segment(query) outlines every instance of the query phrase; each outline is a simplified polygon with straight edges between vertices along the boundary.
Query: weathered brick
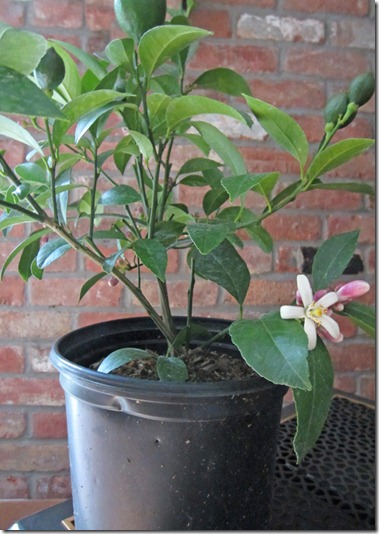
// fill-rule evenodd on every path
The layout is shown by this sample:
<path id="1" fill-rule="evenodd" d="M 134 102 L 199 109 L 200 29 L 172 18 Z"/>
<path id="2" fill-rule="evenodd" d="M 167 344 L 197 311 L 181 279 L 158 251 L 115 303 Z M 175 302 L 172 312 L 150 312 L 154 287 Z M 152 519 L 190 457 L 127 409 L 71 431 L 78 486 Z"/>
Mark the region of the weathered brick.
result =
<path id="1" fill-rule="evenodd" d="M 82 27 L 83 21 L 83 2 L 79 0 L 60 0 L 59 3 L 51 2 L 51 0 L 34 0 L 32 5 L 33 9 L 32 16 L 32 23 L 38 26 L 45 26 L 43 27 L 55 26 L 74 29 Z"/>
<path id="2" fill-rule="evenodd" d="M 34 438 L 44 439 L 51 438 L 66 438 L 67 436 L 66 416 L 64 412 L 53 412 L 50 411 L 46 412 L 38 412 L 32 414 L 32 434 Z"/>
<path id="3" fill-rule="evenodd" d="M 249 270 L 250 274 L 254 275 L 269 272 L 271 268 L 272 259 L 271 254 L 263 252 L 258 246 L 245 245 L 243 249 L 239 251 L 239 253 L 246 263 Z"/>
<path id="4" fill-rule="evenodd" d="M 359 243 L 370 244 L 375 243 L 375 221 L 371 216 L 355 214 L 353 215 L 348 215 L 344 216 L 340 215 L 331 215 L 327 218 L 328 234 L 330 236 L 345 232 L 351 231 L 356 229 L 360 230 L 359 239 Z"/>
<path id="5" fill-rule="evenodd" d="M 2 21 L 12 26 L 22 26 L 25 21 L 25 2 L 14 2 L 14 0 L 1 0 L 1 17 Z"/>
<path id="6" fill-rule="evenodd" d="M 29 494 L 28 483 L 28 479 L 24 476 L 2 475 L 0 478 L 0 499 L 27 499 L 31 496 Z"/>
<path id="7" fill-rule="evenodd" d="M 271 172 L 276 171 L 282 174 L 293 174 L 297 175 L 299 172 L 299 164 L 295 159 L 286 152 L 268 147 L 254 146 L 241 146 L 240 151 L 244 158 L 249 172 L 254 172 L 258 173 L 265 172 Z"/>
<path id="8" fill-rule="evenodd" d="M 337 50 L 329 50 L 327 54 L 324 49 L 312 48 L 290 48 L 285 52 L 284 63 L 284 69 L 289 72 L 305 75 L 317 76 L 321 78 L 332 78 L 345 79 L 349 80 L 355 76 L 365 71 L 370 70 L 370 63 L 367 57 L 363 52 L 352 50 L 347 55 L 345 51 Z"/>
<path id="9" fill-rule="evenodd" d="M 49 355 L 50 347 L 42 347 L 38 346 L 32 346 L 28 348 L 28 358 L 32 371 L 38 373 L 49 373 L 56 372 L 56 370 L 49 359 Z"/>
<path id="10" fill-rule="evenodd" d="M 357 394 L 365 398 L 372 400 L 376 400 L 376 379 L 374 373 L 370 376 L 363 375 L 365 376 L 360 377 L 358 385 L 358 389 Z"/>
<path id="11" fill-rule="evenodd" d="M 320 217 L 311 215 L 291 215 L 279 213 L 276 213 L 264 220 L 263 224 L 264 228 L 270 233 L 274 240 L 304 241 L 317 239 L 321 237 L 321 222 Z"/>
<path id="12" fill-rule="evenodd" d="M 11 311 L 2 311 L 0 314 L 0 335 L 4 338 L 39 338 L 54 339 L 68 332 L 71 327 L 71 314 L 57 311 L 45 311 L 39 312 L 33 311 L 19 311 L 15 312 Z"/>
<path id="13" fill-rule="evenodd" d="M 194 11 L 191 17 L 191 23 L 195 26 L 197 26 L 213 32 L 215 37 L 222 38 L 226 38 L 231 36 L 231 23 L 228 11 L 224 10 L 211 9 L 213 10 L 202 9 L 200 5 L 200 7 Z"/>
<path id="14" fill-rule="evenodd" d="M 371 149 L 361 154 L 352 160 L 329 172 L 325 175 L 331 178 L 346 178 L 354 180 L 352 181 L 366 180 L 375 181 L 375 151 Z"/>
<path id="15" fill-rule="evenodd" d="M 58 379 L 18 378 L 19 377 L 12 378 L 0 378 L 0 404 L 13 405 L 44 406 L 61 406 L 64 402 L 64 396 L 62 388 L 60 387 Z"/>
<path id="16" fill-rule="evenodd" d="M 87 0 L 85 7 L 85 14 L 86 24 L 88 28 L 92 31 L 101 31 L 105 30 L 110 29 L 115 19 L 113 8 L 113 2 L 96 1 L 94 2 L 92 1 L 88 2 Z"/>
<path id="17" fill-rule="evenodd" d="M 0 411 L 0 439 L 13 439 L 21 437 L 24 433 L 27 425 L 26 421 L 26 417 L 24 413 L 9 411 Z"/>
<path id="18" fill-rule="evenodd" d="M 355 343 L 337 343 L 339 344 L 329 343 L 328 348 L 332 358 L 334 368 L 336 372 L 361 371 L 374 370 L 375 366 L 375 345 Z"/>
<path id="19" fill-rule="evenodd" d="M 299 246 L 287 245 L 279 245 L 275 258 L 275 264 L 274 264 L 276 272 L 287 272 L 300 273 L 304 260 L 300 245 Z"/>
<path id="20" fill-rule="evenodd" d="M 311 2 L 305 2 L 302 0 L 284 0 L 283 5 L 284 9 L 309 12 L 319 12 L 348 14 L 350 15 L 363 16 L 368 13 L 369 5 L 369 0 L 355 0 L 351 1 L 341 0 L 314 0 Z"/>
<path id="21" fill-rule="evenodd" d="M 69 475 L 53 475 L 55 476 L 38 477 L 36 481 L 36 493 L 35 497 L 42 499 L 67 499 L 71 497 L 71 481 Z"/>
<path id="22" fill-rule="evenodd" d="M 302 210 L 307 209 L 332 210 L 332 211 L 339 210 L 357 210 L 362 208 L 362 197 L 360 194 L 337 190 L 329 190 L 317 189 L 303 193 L 298 196 L 293 205 L 297 208 Z"/>
<path id="23" fill-rule="evenodd" d="M 132 311 L 104 312 L 89 312 L 91 311 L 84 312 L 84 311 L 79 314 L 78 323 L 78 327 L 82 327 L 87 326 L 105 321 L 109 321 L 131 317 L 137 314 L 141 315 L 140 310 L 136 311 Z"/>
<path id="24" fill-rule="evenodd" d="M 67 445 L 65 443 L 61 444 L 52 444 L 48 443 L 44 444 L 38 443 L 20 444 L 5 442 L 0 444 L 0 469 L 4 471 L 11 471 L 26 472 L 39 471 L 44 472 L 49 471 L 58 472 L 69 468 Z"/>
<path id="25" fill-rule="evenodd" d="M 348 393 L 352 393 L 357 394 L 357 385 L 355 377 L 348 374 L 336 374 L 334 378 L 334 383 L 333 385 L 335 389 L 338 389 Z"/>
<path id="26" fill-rule="evenodd" d="M 248 307 L 249 305 L 256 306 L 273 306 L 277 307 L 283 305 L 291 303 L 296 292 L 296 279 L 279 281 L 275 280 L 269 280 L 253 279 L 250 284 L 245 303 Z M 225 301 L 230 301 L 231 297 L 227 296 Z"/>
<path id="27" fill-rule="evenodd" d="M 271 8 L 275 7 L 276 3 L 276 0 L 217 0 L 218 5 L 219 4 L 224 4 L 233 7 L 233 6 L 244 5 L 254 8 L 254 7 Z"/>
<path id="28" fill-rule="evenodd" d="M 344 19 L 331 22 L 331 34 L 330 39 L 333 46 L 359 48 L 370 50 L 375 50 L 375 25 L 373 20 L 363 19 Z"/>
<path id="29" fill-rule="evenodd" d="M 326 102 L 325 95 L 325 88 L 323 82 L 317 82 L 301 80 L 281 79 L 272 79 L 267 80 L 260 78 L 255 78 L 251 83 L 252 91 L 255 97 L 266 101 L 275 106 L 282 108 L 303 108 L 318 109 L 323 108 Z"/>
<path id="30" fill-rule="evenodd" d="M 22 347 L 14 346 L 0 346 L 0 373 L 21 373 L 24 371 L 25 363 L 24 352 Z"/>
<path id="31" fill-rule="evenodd" d="M 237 36 L 244 39 L 268 39 L 276 41 L 285 41 L 296 42 L 300 41 L 314 43 L 320 43 L 324 41 L 325 37 L 325 26 L 322 21 L 315 19 L 299 19 L 292 17 L 281 17 L 274 15 L 267 15 L 263 17 L 246 13 L 243 13 L 239 19 L 237 25 Z"/>
<path id="32" fill-rule="evenodd" d="M 8 276 L 4 281 L 0 282 L 0 305 L 17 306 L 22 306 L 25 301 L 24 291 L 25 293 L 25 285 L 23 281 L 18 277 Z"/>

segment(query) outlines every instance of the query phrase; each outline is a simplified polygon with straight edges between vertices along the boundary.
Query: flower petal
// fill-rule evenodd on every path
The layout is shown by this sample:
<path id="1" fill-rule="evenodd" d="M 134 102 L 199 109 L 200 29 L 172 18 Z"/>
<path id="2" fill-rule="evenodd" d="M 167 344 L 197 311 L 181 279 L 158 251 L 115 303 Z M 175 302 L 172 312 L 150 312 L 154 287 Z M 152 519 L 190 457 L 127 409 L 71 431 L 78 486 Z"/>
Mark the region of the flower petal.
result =
<path id="1" fill-rule="evenodd" d="M 305 317 L 305 315 L 304 308 L 297 306 L 291 306 L 287 305 L 285 306 L 281 306 L 280 311 L 280 315 L 282 319 L 300 319 Z"/>
<path id="2" fill-rule="evenodd" d="M 327 315 L 323 315 L 320 319 L 321 326 L 329 333 L 332 338 L 339 338 L 340 334 L 340 329 L 338 323 L 333 319 Z"/>
<path id="3" fill-rule="evenodd" d="M 310 319 L 306 317 L 305 319 L 304 326 L 304 330 L 307 335 L 308 339 L 308 348 L 309 350 L 313 350 L 316 346 L 317 340 L 316 328 L 316 324 Z"/>
<path id="4" fill-rule="evenodd" d="M 369 291 L 370 286 L 367 282 L 360 280 L 355 280 L 342 285 L 336 291 L 340 302 L 346 302 L 353 299 L 357 298 L 363 295 Z"/>
<path id="5" fill-rule="evenodd" d="M 312 303 L 313 299 L 313 292 L 310 284 L 308 279 L 305 275 L 301 274 L 297 276 L 297 286 L 303 303 L 305 308 L 307 307 Z"/>
<path id="6" fill-rule="evenodd" d="M 338 297 L 337 293 L 333 292 L 328 292 L 319 299 L 315 304 L 315 306 L 321 306 L 325 308 L 328 308 L 339 300 Z"/>

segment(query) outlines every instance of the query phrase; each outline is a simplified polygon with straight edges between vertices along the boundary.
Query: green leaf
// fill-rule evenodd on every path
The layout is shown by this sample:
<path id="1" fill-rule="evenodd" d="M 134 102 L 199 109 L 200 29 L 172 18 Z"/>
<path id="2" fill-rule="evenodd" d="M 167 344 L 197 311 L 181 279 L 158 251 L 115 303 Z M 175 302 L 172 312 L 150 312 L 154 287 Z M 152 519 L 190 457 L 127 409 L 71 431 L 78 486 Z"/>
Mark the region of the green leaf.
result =
<path id="1" fill-rule="evenodd" d="M 25 76 L 12 69 L 6 67 L 0 66 L 0 112 L 11 113 L 34 117 L 34 116 L 58 118 L 64 118 L 64 116 L 58 108 L 54 101 L 49 98 L 30 80 Z"/>
<path id="2" fill-rule="evenodd" d="M 30 243 L 23 249 L 18 266 L 18 270 L 19 274 L 26 283 L 32 275 L 32 265 L 35 260 L 38 253 L 40 247 L 40 243 L 39 239 Z"/>
<path id="3" fill-rule="evenodd" d="M 32 148 L 42 155 L 44 154 L 38 143 L 32 136 L 30 133 L 17 123 L 7 117 L 0 115 L 0 135 L 13 139 L 26 145 Z"/>
<path id="4" fill-rule="evenodd" d="M 51 230 L 47 229 L 43 229 L 32 233 L 29 237 L 16 246 L 11 253 L 7 258 L 4 263 L 1 270 L 0 278 L 2 281 L 6 270 L 15 257 L 27 247 L 35 242 L 39 243 L 40 238 L 45 235 Z M 25 278 L 22 279 L 26 281 Z"/>
<path id="5" fill-rule="evenodd" d="M 246 174 L 246 167 L 242 156 L 236 147 L 222 132 L 212 125 L 204 122 L 195 121 L 192 124 L 199 132 L 206 143 L 218 154 L 225 164 L 235 175 L 241 175 Z"/>
<path id="6" fill-rule="evenodd" d="M 102 266 L 104 271 L 109 274 L 112 273 L 113 270 L 117 261 L 124 253 L 126 249 L 125 248 L 120 250 L 108 257 L 107 257 Z"/>
<path id="7" fill-rule="evenodd" d="M 315 292 L 321 289 L 326 289 L 343 273 L 354 253 L 358 241 L 359 231 L 354 231 L 336 235 L 326 240 L 319 248 L 313 260 L 312 272 L 313 288 Z"/>
<path id="8" fill-rule="evenodd" d="M 99 59 L 72 44 L 68 42 L 61 41 L 56 39 L 52 39 L 53 45 L 58 45 L 62 48 L 66 50 L 71 54 L 77 58 L 84 66 L 91 70 L 98 79 L 102 79 L 105 75 L 107 71 L 102 65 Z"/>
<path id="9" fill-rule="evenodd" d="M 231 69 L 222 67 L 218 67 L 207 71 L 201 74 L 192 84 L 193 88 L 207 89 L 219 91 L 226 94 L 234 96 L 240 96 L 244 93 L 251 96 L 251 91 L 249 85 L 243 77 Z"/>
<path id="10" fill-rule="evenodd" d="M 8 228 L 14 226 L 21 224 L 23 224 L 35 222 L 35 219 L 31 217 L 24 215 L 15 215 L 13 211 L 12 213 L 0 217 L 0 231 L 3 231 Z"/>
<path id="11" fill-rule="evenodd" d="M 344 306 L 344 310 L 338 313 L 349 318 L 353 323 L 364 331 L 372 337 L 375 337 L 376 322 L 375 315 L 375 309 L 371 307 L 365 305 L 359 302 L 350 302 Z"/>
<path id="12" fill-rule="evenodd" d="M 208 216 L 212 213 L 220 208 L 228 199 L 228 195 L 224 189 L 220 186 L 210 190 L 206 192 L 203 198 L 203 208 L 206 215 Z"/>
<path id="13" fill-rule="evenodd" d="M 308 169 L 307 174 L 309 181 L 312 182 L 315 178 L 349 161 L 368 149 L 376 142 L 371 139 L 352 138 L 350 139 L 343 140 L 332 145 L 317 154 L 312 161 Z"/>
<path id="14" fill-rule="evenodd" d="M 232 107 L 216 100 L 203 96 L 189 96 L 185 95 L 177 98 L 171 101 L 167 109 L 167 126 L 169 132 L 174 130 L 183 122 L 196 115 L 205 114 L 219 114 L 229 116 L 234 118 L 245 124 L 245 120 L 243 116 Z"/>
<path id="15" fill-rule="evenodd" d="M 226 222 L 224 223 L 200 223 L 192 224 L 187 227 L 189 236 L 201 254 L 207 254 L 225 240 L 228 235 L 235 230 L 235 225 Z"/>
<path id="16" fill-rule="evenodd" d="M 139 53 L 140 61 L 145 71 L 148 80 L 156 68 L 162 64 L 168 59 L 172 57 L 181 50 L 193 42 L 212 33 L 202 29 L 189 26 L 175 25 L 170 26 L 166 25 L 153 28 L 145 33 L 142 37 L 139 44 Z"/>
<path id="17" fill-rule="evenodd" d="M 276 384 L 282 384 L 295 388 L 310 390 L 311 386 L 307 359 L 308 355 L 308 339 L 301 324 L 297 321 L 282 320 L 278 312 L 267 314 L 262 319 L 252 320 L 242 319 L 231 324 L 230 331 L 231 339 L 240 351 L 243 358 L 252 369 L 261 376 Z"/>
<path id="18" fill-rule="evenodd" d="M 294 441 L 294 447 L 298 463 L 302 460 L 306 454 L 315 444 L 321 432 L 327 417 L 330 407 L 332 398 L 333 376 L 333 366 L 328 351 L 319 338 L 316 347 L 316 348 L 310 352 L 308 360 L 310 377 L 312 388 L 309 392 L 301 389 L 294 389 L 293 391 L 297 416 L 297 429 Z"/>
<path id="19" fill-rule="evenodd" d="M 57 260 L 65 254 L 71 247 L 63 238 L 58 238 L 53 240 L 49 241 L 40 249 L 36 259 L 37 267 L 40 269 L 44 269 L 52 263 Z"/>
<path id="20" fill-rule="evenodd" d="M 122 348 L 114 351 L 108 355 L 104 359 L 96 371 L 104 373 L 109 373 L 115 369 L 131 361 L 139 359 L 150 359 L 154 356 L 150 353 L 144 350 L 136 348 Z"/>
<path id="21" fill-rule="evenodd" d="M 279 177 L 279 173 L 275 172 L 276 173 L 269 173 L 247 174 L 223 178 L 221 181 L 222 185 L 228 193 L 231 201 L 235 200 L 250 190 L 254 190 L 258 193 L 266 195 L 269 195 L 276 183 Z"/>
<path id="22" fill-rule="evenodd" d="M 47 51 L 34 71 L 35 76 L 39 86 L 44 91 L 51 91 L 57 88 L 63 81 L 65 74 L 65 70 L 64 63 L 62 59 L 52 46 Z"/>
<path id="23" fill-rule="evenodd" d="M 172 347 L 178 348 L 190 344 L 192 340 L 198 343 L 200 339 L 201 340 L 208 340 L 212 337 L 208 329 L 202 326 L 194 324 L 190 324 L 190 326 L 186 326 L 180 330 L 172 343 Z"/>
<path id="24" fill-rule="evenodd" d="M 37 184 L 46 185 L 47 183 L 46 169 L 40 165 L 36 163 L 32 162 L 25 162 L 15 167 L 15 170 L 18 176 L 24 181 L 29 183 L 33 183 Z"/>
<path id="25" fill-rule="evenodd" d="M 47 42 L 45 38 L 38 34 L 23 30 L 19 30 L 9 27 L 2 34 L 0 40 L 0 66 L 8 67 L 26 76 L 27 76 L 35 69 L 46 52 L 47 48 Z"/>
<path id="26" fill-rule="evenodd" d="M 72 100 L 62 108 L 62 111 L 67 120 L 63 121 L 56 121 L 53 128 L 53 139 L 56 146 L 60 145 L 65 134 L 72 125 L 84 116 L 100 107 L 104 106 L 114 101 L 122 96 L 122 94 L 118 92 L 110 90 L 99 90 L 81 95 Z"/>
<path id="27" fill-rule="evenodd" d="M 215 282 L 227 291 L 242 305 L 246 296 L 250 281 L 250 274 L 245 262 L 237 252 L 231 243 L 227 239 L 204 256 L 194 248 L 191 252 L 193 258 L 196 274 L 208 280 Z"/>
<path id="28" fill-rule="evenodd" d="M 196 157 L 186 161 L 182 166 L 178 172 L 178 176 L 183 174 L 187 174 L 206 171 L 207 170 L 213 170 L 218 168 L 221 164 L 214 160 L 207 158 Z"/>
<path id="29" fill-rule="evenodd" d="M 155 226 L 155 230 L 154 237 L 160 241 L 165 247 L 167 247 L 175 243 L 182 234 L 185 227 L 185 225 L 171 220 L 169 221 L 159 221 Z"/>
<path id="30" fill-rule="evenodd" d="M 115 65 L 120 66 L 124 66 L 130 73 L 133 69 L 134 43 L 132 39 L 128 38 L 122 38 L 113 40 L 105 47 L 105 52 L 110 61 Z"/>
<path id="31" fill-rule="evenodd" d="M 147 161 L 152 157 L 154 153 L 154 149 L 152 144 L 150 140 L 144 135 L 137 131 L 129 130 L 129 133 L 138 147 L 141 154 L 146 161 Z"/>
<path id="32" fill-rule="evenodd" d="M 67 211 L 69 195 L 69 190 L 71 190 L 71 169 L 67 169 L 58 175 L 56 179 L 56 197 L 57 211 L 58 221 L 66 225 L 67 223 Z M 53 207 L 51 204 L 51 210 Z M 76 187 L 76 185 L 73 186 Z"/>
<path id="33" fill-rule="evenodd" d="M 255 98 L 244 95 L 247 103 L 253 112 L 258 121 L 270 136 L 277 143 L 297 160 L 303 169 L 307 161 L 308 151 L 308 142 L 305 133 L 294 119 L 281 110 L 267 103 Z"/>
<path id="34" fill-rule="evenodd" d="M 81 288 L 79 297 L 79 301 L 82 300 L 82 299 L 85 295 L 96 283 L 107 275 L 108 274 L 104 272 L 100 272 L 95 275 L 86 281 Z"/>
<path id="35" fill-rule="evenodd" d="M 161 381 L 180 382 L 185 382 L 188 378 L 188 373 L 186 365 L 183 360 L 179 358 L 170 356 L 159 356 L 157 362 L 157 369 L 158 375 Z"/>
<path id="36" fill-rule="evenodd" d="M 128 205 L 132 203 L 137 202 L 141 200 L 140 194 L 135 190 L 131 187 L 127 185 L 118 185 L 113 188 L 108 190 L 103 193 L 98 202 L 99 204 L 106 205 Z"/>
<path id="37" fill-rule="evenodd" d="M 163 282 L 165 279 L 168 260 L 166 249 L 158 239 L 138 239 L 133 244 L 133 248 L 136 254 L 144 265 L 158 278 Z"/>
<path id="38" fill-rule="evenodd" d="M 271 253 L 273 248 L 273 240 L 271 236 L 266 229 L 259 225 L 255 224 L 250 224 L 252 225 L 244 226 L 244 229 L 250 238 L 255 241 L 262 250 L 267 253 Z"/>
<path id="39" fill-rule="evenodd" d="M 376 195 L 374 189 L 371 185 L 363 183 L 355 182 L 347 182 L 325 183 L 315 181 L 308 189 L 311 190 L 315 189 L 334 190 L 339 190 L 352 192 L 357 193 L 367 194 L 372 196 Z"/>
<path id="40" fill-rule="evenodd" d="M 65 72 L 65 76 L 60 87 L 60 93 L 66 101 L 72 100 L 77 97 L 81 94 L 81 87 L 82 83 L 80 74 L 76 63 L 66 51 L 65 49 L 56 42 L 52 41 L 52 46 L 61 57 L 64 63 Z"/>
<path id="41" fill-rule="evenodd" d="M 82 138 L 98 119 L 108 113 L 114 109 L 119 106 L 119 103 L 111 103 L 104 106 L 95 109 L 91 112 L 83 116 L 78 122 L 77 126 L 75 130 L 75 143 L 79 143 Z"/>

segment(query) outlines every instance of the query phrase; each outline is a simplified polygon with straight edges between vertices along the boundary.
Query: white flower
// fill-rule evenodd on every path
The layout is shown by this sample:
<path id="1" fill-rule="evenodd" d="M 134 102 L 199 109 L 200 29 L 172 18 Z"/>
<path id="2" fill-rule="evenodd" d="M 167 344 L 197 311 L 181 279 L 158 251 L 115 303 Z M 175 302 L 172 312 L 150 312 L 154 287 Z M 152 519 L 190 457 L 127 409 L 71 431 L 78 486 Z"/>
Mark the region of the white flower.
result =
<path id="1" fill-rule="evenodd" d="M 297 287 L 301 298 L 302 306 L 282 306 L 280 310 L 281 319 L 304 319 L 304 329 L 308 337 L 308 349 L 311 350 L 315 348 L 317 340 L 317 328 L 320 327 L 327 332 L 333 341 L 341 341 L 342 339 L 338 323 L 330 317 L 331 311 L 328 309 L 339 300 L 337 293 L 333 292 L 328 292 L 324 294 L 317 300 L 314 299 L 313 292 L 307 277 L 301 274 L 297 276 Z"/>

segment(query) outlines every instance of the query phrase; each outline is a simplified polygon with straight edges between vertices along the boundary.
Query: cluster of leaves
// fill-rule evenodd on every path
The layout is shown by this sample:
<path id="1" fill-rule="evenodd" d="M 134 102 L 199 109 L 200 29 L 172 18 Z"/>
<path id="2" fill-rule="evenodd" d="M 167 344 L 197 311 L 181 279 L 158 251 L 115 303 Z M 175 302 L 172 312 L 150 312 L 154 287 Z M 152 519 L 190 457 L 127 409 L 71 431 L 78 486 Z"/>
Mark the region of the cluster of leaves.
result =
<path id="1" fill-rule="evenodd" d="M 0 152 L 0 229 L 6 234 L 14 225 L 35 223 L 29 236 L 17 246 L 3 265 L 1 277 L 15 257 L 19 256 L 19 273 L 26 282 L 30 276 L 42 278 L 45 268 L 72 248 L 96 262 L 103 270 L 85 282 L 81 292 L 81 298 L 104 276 L 111 275 L 126 286 L 140 302 L 167 339 L 169 348 L 166 360 L 159 359 L 158 371 L 164 380 L 186 380 L 186 371 L 178 355 L 188 348 L 192 336 L 204 334 L 192 325 L 192 298 L 197 276 L 213 281 L 230 293 L 238 303 L 241 316 L 250 280 L 249 270 L 237 249 L 244 247 L 238 233 L 242 228 L 266 253 L 272 250 L 272 238 L 262 226 L 262 221 L 294 200 L 299 193 L 314 189 L 339 189 L 372 194 L 372 188 L 367 184 L 322 182 L 321 176 L 371 147 L 372 139 L 347 139 L 328 146 L 337 128 L 329 129 L 317 152 L 310 158 L 307 138 L 300 126 L 289 115 L 269 104 L 253 97 L 246 81 L 231 69 L 218 67 L 204 72 L 191 82 L 187 82 L 186 65 L 198 41 L 210 33 L 190 25 L 188 16 L 193 2 L 188 2 L 188 10 L 174 13 L 169 22 L 141 30 L 139 24 L 134 37 L 112 40 L 100 56 L 92 56 L 68 43 L 46 39 L 34 33 L 16 30 L 6 25 L 0 25 L 0 112 L 23 117 L 21 123 L 5 115 L 0 116 L 1 134 L 27 145 L 30 150 L 25 160 L 11 169 L 4 151 Z M 282 322 L 276 313 L 253 322 L 241 319 L 232 324 L 230 332 L 246 361 L 260 374 L 275 383 L 287 384 L 312 401 L 297 401 L 313 407 L 324 394 L 321 374 L 329 386 L 331 373 L 327 352 L 321 342 L 309 358 L 302 328 L 295 322 Z M 250 173 L 241 154 L 222 131 L 201 116 L 219 113 L 248 126 L 252 123 L 251 112 L 273 140 L 298 162 L 299 179 L 277 194 L 280 172 Z M 188 315 L 186 328 L 178 334 L 174 328 L 166 282 L 169 249 L 187 249 L 190 275 L 187 303 Z M 174 201 L 177 186 L 204 188 L 202 215 L 191 214 L 188 207 Z M 161 299 L 161 312 L 152 307 L 142 291 L 142 266 L 155 276 Z M 194 145 L 203 155 L 187 160 L 176 173 L 172 167 L 172 154 L 177 141 Z M 207 89 L 230 97 L 243 95 L 249 113 L 203 94 Z M 108 372 L 121 362 L 142 356 L 138 351 L 114 354 L 103 368 Z M 252 191 L 263 197 L 266 207 L 260 212 L 246 208 L 246 196 Z M 84 163 L 92 169 L 88 183 L 78 179 L 76 169 Z M 114 243 L 115 253 L 106 257 L 100 249 L 104 240 Z M 118 171 L 118 176 L 105 170 L 111 158 Z M 121 125 L 124 129 L 123 135 L 114 142 L 114 137 Z M 85 67 L 82 75 L 74 58 Z M 341 254 L 339 272 L 347 256 Z M 135 16 L 138 24 L 142 22 L 137 8 Z M 320 265 L 326 265 L 330 259 L 323 257 Z M 311 409 L 303 412 L 309 422 Z"/>

